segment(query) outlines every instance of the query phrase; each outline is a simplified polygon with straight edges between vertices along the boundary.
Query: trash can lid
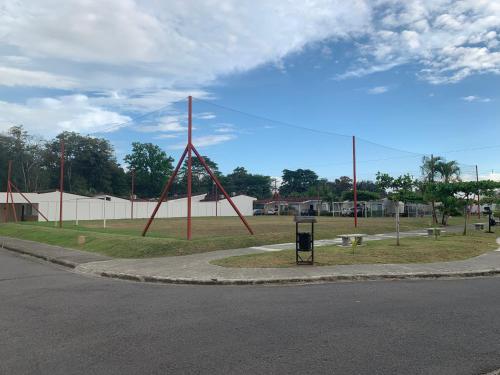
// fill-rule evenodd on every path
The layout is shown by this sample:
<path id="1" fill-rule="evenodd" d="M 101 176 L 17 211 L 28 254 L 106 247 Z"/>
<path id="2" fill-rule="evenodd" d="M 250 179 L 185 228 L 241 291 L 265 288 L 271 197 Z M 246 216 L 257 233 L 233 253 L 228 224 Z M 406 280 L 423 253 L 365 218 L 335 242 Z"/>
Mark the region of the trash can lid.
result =
<path id="1" fill-rule="evenodd" d="M 295 222 L 300 223 L 316 223 L 317 221 L 316 217 L 314 216 L 295 216 L 294 219 Z"/>

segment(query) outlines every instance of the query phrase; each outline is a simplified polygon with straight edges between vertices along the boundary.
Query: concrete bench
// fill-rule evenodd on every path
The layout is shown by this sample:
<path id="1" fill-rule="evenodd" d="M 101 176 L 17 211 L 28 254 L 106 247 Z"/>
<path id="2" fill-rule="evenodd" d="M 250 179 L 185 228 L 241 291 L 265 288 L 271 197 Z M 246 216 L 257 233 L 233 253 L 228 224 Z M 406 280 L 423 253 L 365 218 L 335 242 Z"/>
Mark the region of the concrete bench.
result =
<path id="1" fill-rule="evenodd" d="M 475 230 L 484 230 L 485 226 L 485 224 L 483 223 L 476 223 L 474 224 Z"/>
<path id="2" fill-rule="evenodd" d="M 427 235 L 430 236 L 440 236 L 444 231 L 441 230 L 441 228 L 427 228 Z"/>
<path id="3" fill-rule="evenodd" d="M 354 240 L 355 241 L 357 245 L 362 245 L 363 241 L 363 237 L 367 235 L 363 234 L 342 234 L 337 236 L 342 239 L 342 246 L 351 246 Z"/>

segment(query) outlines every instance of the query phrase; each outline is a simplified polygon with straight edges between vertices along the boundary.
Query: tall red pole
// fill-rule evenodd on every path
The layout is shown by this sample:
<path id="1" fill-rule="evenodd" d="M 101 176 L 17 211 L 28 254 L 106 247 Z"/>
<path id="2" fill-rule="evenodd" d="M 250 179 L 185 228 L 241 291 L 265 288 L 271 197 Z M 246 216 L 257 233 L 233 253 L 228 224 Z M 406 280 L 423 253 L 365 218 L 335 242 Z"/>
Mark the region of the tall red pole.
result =
<path id="1" fill-rule="evenodd" d="M 188 101 L 188 159 L 187 182 L 187 239 L 190 240 L 192 231 L 191 230 L 191 209 L 192 187 L 192 96 L 189 96 Z"/>
<path id="2" fill-rule="evenodd" d="M 61 144 L 60 171 L 60 191 L 59 220 L 59 227 L 62 228 L 63 212 L 63 202 L 64 180 L 64 142 L 62 138 L 61 140 Z"/>
<path id="3" fill-rule="evenodd" d="M 6 199 L 4 215 L 4 222 L 7 222 L 8 218 L 9 200 L 9 193 L 10 181 L 11 165 L 11 161 L 9 161 L 8 164 L 8 173 L 7 177 L 6 194 Z"/>
<path id="4" fill-rule="evenodd" d="M 9 194 L 10 196 L 10 201 L 13 217 L 15 222 L 17 222 L 17 215 L 15 210 L 15 206 L 13 197 L 12 192 L 11 178 L 12 172 L 12 160 L 9 160 L 8 165 L 7 186 L 7 195 L 5 211 L 5 221 L 6 223 L 8 219 L 9 201 Z"/>
<path id="5" fill-rule="evenodd" d="M 135 171 L 133 168 L 131 171 L 131 194 L 130 198 L 131 202 L 131 219 L 133 219 L 134 199 L 134 193 L 135 175 Z"/>
<path id="6" fill-rule="evenodd" d="M 480 198 L 479 191 L 478 190 L 477 196 L 478 208 L 478 212 L 477 212 L 479 220 L 481 217 L 481 213 Z M 478 184 L 479 182 L 478 167 L 476 164 L 475 168 L 476 172 L 476 180 Z"/>
<path id="7" fill-rule="evenodd" d="M 356 141 L 355 136 L 352 137 L 353 157 L 353 186 L 354 206 L 354 222 L 356 228 L 358 225 L 357 204 L 357 186 L 356 165 Z"/>
<path id="8" fill-rule="evenodd" d="M 218 190 L 217 186 L 215 184 L 215 201 L 216 215 L 214 216 L 218 217 L 218 201 L 219 197 Z"/>

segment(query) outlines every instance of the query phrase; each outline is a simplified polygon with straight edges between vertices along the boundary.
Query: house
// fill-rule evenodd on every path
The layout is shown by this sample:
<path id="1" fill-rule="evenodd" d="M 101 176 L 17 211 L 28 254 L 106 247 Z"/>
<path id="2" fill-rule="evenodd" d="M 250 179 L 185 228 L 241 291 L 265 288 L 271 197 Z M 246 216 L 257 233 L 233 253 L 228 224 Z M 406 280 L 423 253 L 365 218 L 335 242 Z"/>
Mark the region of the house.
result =
<path id="1" fill-rule="evenodd" d="M 299 215 L 305 216 L 311 214 L 317 215 L 320 211 L 329 211 L 329 207 L 328 203 L 323 201 L 317 197 L 280 197 L 277 195 L 267 199 L 255 200 L 254 205 L 254 209 L 262 209 L 265 214 Z"/>

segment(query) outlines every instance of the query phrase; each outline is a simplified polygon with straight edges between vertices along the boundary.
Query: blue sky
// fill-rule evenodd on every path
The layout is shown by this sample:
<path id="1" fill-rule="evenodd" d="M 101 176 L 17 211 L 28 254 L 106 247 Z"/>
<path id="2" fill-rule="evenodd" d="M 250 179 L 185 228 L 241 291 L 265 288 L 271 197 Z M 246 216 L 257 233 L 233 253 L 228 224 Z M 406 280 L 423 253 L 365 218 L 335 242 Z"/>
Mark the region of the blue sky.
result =
<path id="1" fill-rule="evenodd" d="M 500 178 L 500 3 L 492 1 L 410 0 L 345 1 L 333 0 L 273 2 L 200 1 L 159 3 L 154 1 L 70 1 L 61 6 L 50 0 L 29 4 L 8 0 L 0 10 L 0 132 L 19 122 L 32 132 L 46 138 L 66 129 L 107 138 L 113 143 L 119 160 L 129 151 L 132 140 L 157 143 L 175 158 L 180 152 L 186 133 L 186 95 L 194 95 L 194 137 L 200 151 L 214 159 L 225 173 L 242 164 L 252 172 L 279 176 L 283 168 L 311 168 L 323 177 L 332 178 L 351 173 L 351 135 L 357 136 L 359 178 L 372 178 L 377 171 L 418 174 L 418 165 L 423 154 L 441 155 L 459 161 L 468 175 L 477 163 L 482 177 Z"/>

